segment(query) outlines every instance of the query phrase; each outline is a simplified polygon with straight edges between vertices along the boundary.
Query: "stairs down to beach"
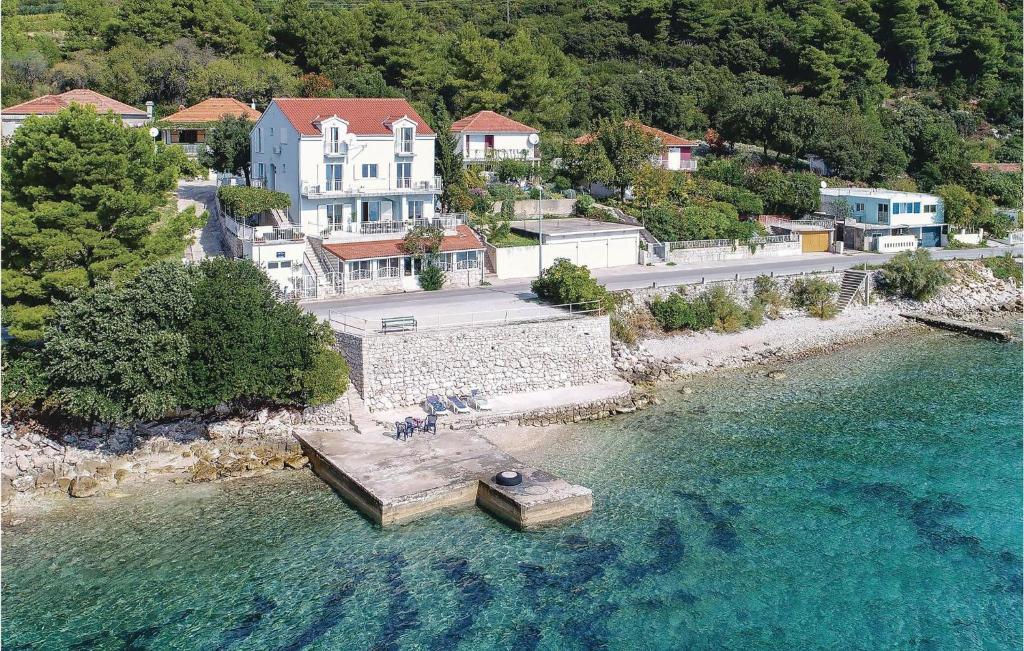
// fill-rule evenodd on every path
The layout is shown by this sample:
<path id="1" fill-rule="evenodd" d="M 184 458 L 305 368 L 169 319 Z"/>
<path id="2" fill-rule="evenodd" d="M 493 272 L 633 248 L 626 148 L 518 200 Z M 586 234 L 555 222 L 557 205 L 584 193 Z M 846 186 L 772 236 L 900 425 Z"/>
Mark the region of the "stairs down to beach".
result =
<path id="1" fill-rule="evenodd" d="M 849 269 L 844 271 L 837 303 L 838 310 L 842 312 L 849 306 L 867 281 L 870 271 Z"/>

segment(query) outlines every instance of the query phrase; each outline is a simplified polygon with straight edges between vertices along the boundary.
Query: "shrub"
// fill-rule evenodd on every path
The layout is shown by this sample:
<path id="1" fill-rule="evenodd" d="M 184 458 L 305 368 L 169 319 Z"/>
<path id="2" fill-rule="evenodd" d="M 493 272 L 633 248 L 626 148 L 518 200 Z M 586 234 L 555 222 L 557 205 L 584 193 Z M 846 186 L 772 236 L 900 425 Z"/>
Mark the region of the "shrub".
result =
<path id="1" fill-rule="evenodd" d="M 747 311 L 737 303 L 734 297 L 721 286 L 717 286 L 699 295 L 695 302 L 695 311 L 699 317 L 709 319 L 711 327 L 719 332 L 736 332 L 743 328 L 748 322 Z"/>
<path id="2" fill-rule="evenodd" d="M 1024 284 L 1021 262 L 1013 258 L 1011 254 L 1007 253 L 1001 256 L 983 259 L 982 263 L 992 271 L 994 277 L 1003 280 L 1008 280 L 1013 279 L 1019 285 Z"/>
<path id="3" fill-rule="evenodd" d="M 428 262 L 423 268 L 418 278 L 418 282 L 421 288 L 426 291 L 434 291 L 439 290 L 443 287 L 445 280 L 444 271 L 439 267 Z"/>
<path id="4" fill-rule="evenodd" d="M 290 196 L 286 193 L 274 191 L 264 188 L 245 186 L 223 186 L 218 189 L 218 197 L 222 206 L 229 215 L 238 219 L 245 219 L 257 214 L 274 209 L 287 209 L 290 205 Z"/>
<path id="5" fill-rule="evenodd" d="M 664 329 L 669 331 L 687 328 L 698 331 L 712 328 L 719 332 L 734 332 L 743 328 L 760 325 L 763 321 L 763 309 L 759 306 L 753 306 L 749 309 L 745 309 L 722 287 L 715 287 L 704 292 L 692 300 L 688 300 L 683 294 L 676 292 L 663 299 L 654 299 L 650 305 L 650 310 L 658 324 Z"/>
<path id="6" fill-rule="evenodd" d="M 932 259 L 930 253 L 924 249 L 899 253 L 881 267 L 881 285 L 886 292 L 892 295 L 920 301 L 927 300 L 936 295 L 939 289 L 949 282 L 949 277 L 940 262 Z"/>
<path id="7" fill-rule="evenodd" d="M 278 288 L 257 266 L 243 260 L 213 259 L 191 267 L 169 261 L 148 268 L 119 288 L 105 285 L 68 303 L 58 304 L 44 341 L 41 368 L 48 382 L 47 405 L 67 415 L 105 422 L 128 422 L 140 419 L 158 419 L 178 408 L 208 408 L 231 401 L 316 404 L 333 400 L 346 389 L 348 370 L 342 358 L 332 349 L 333 335 L 328 326 L 295 306 L 278 301 Z M 36 390 L 43 385 L 25 382 Z"/>
<path id="8" fill-rule="evenodd" d="M 588 194 L 582 193 L 576 198 L 575 211 L 578 215 L 587 216 L 593 208 L 596 202 L 593 197 Z"/>
<path id="9" fill-rule="evenodd" d="M 821 278 L 801 278 L 794 281 L 790 288 L 790 301 L 794 306 L 804 309 L 808 314 L 823 319 L 831 319 L 839 312 L 835 300 L 839 287 L 834 283 L 829 282 Z"/>
<path id="10" fill-rule="evenodd" d="M 759 304 L 762 312 L 762 316 L 766 316 L 771 319 L 775 319 L 779 318 L 781 310 L 786 306 L 786 299 L 778 287 L 778 283 L 772 277 L 765 275 L 760 275 L 754 279 L 753 291 L 755 299 Z"/>
<path id="11" fill-rule="evenodd" d="M 5 345 L 0 353 L 3 359 L 2 366 L 3 381 L 0 386 L 4 411 L 12 409 L 32 409 L 38 407 L 49 393 L 47 379 L 38 352 L 32 349 L 13 351 L 10 345 Z"/>
<path id="12" fill-rule="evenodd" d="M 499 162 L 495 171 L 498 180 L 504 183 L 515 182 L 525 179 L 531 175 L 531 167 L 529 163 L 523 160 L 511 159 L 504 159 Z"/>
<path id="13" fill-rule="evenodd" d="M 576 265 L 564 258 L 559 258 L 531 284 L 531 289 L 542 300 L 556 304 L 581 303 L 596 303 L 606 309 L 611 308 L 611 300 L 606 289 L 595 280 L 586 266 Z"/>
<path id="14" fill-rule="evenodd" d="M 695 325 L 693 307 L 683 294 L 676 291 L 664 299 L 658 298 L 653 299 L 650 304 L 650 310 L 655 319 L 662 328 L 667 331 L 676 330 L 685 328 L 698 329 Z"/>

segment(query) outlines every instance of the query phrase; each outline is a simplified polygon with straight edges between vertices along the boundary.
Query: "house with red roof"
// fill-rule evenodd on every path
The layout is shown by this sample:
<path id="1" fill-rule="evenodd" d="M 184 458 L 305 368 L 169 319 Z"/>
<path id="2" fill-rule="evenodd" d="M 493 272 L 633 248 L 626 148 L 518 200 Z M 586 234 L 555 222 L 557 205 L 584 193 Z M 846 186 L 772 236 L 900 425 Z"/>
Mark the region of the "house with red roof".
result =
<path id="1" fill-rule="evenodd" d="M 635 120 L 626 120 L 625 124 L 633 127 L 653 137 L 661 146 L 661 152 L 652 159 L 652 164 L 667 170 L 676 171 L 683 170 L 694 171 L 697 165 L 695 154 L 699 142 L 683 138 L 639 122 Z M 574 140 L 577 145 L 588 145 L 597 139 L 597 133 L 588 133 Z"/>
<path id="2" fill-rule="evenodd" d="M 59 94 L 43 96 L 3 109 L 0 119 L 2 123 L 2 136 L 9 137 L 31 115 L 46 116 L 55 114 L 73 103 L 95 107 L 98 113 L 102 114 L 112 112 L 120 117 L 125 126 L 134 127 L 144 126 L 152 120 L 153 102 L 147 102 L 145 110 L 136 108 L 88 89 L 76 89 Z"/>
<path id="3" fill-rule="evenodd" d="M 302 233 L 303 246 L 265 241 L 262 249 L 254 245 L 252 258 L 285 288 L 306 297 L 336 294 L 363 294 L 419 290 L 418 275 L 428 260 L 405 251 L 402 240 L 415 227 L 437 227 L 443 232 L 440 250 L 428 261 L 449 273 L 447 285 L 464 286 L 481 284 L 483 271 L 483 244 L 466 225 L 466 214 L 441 214 L 437 203 L 442 184 L 434 172 L 435 133 L 406 100 L 397 98 L 274 98 L 251 131 L 251 172 L 254 183 L 290 195 L 291 205 L 286 212 L 287 223 L 276 224 L 274 233 Z"/>
<path id="4" fill-rule="evenodd" d="M 540 161 L 539 142 L 539 130 L 493 111 L 483 110 L 452 123 L 451 131 L 456 137 L 456 150 L 463 158 L 465 165 L 486 164 L 495 160 L 514 159 L 535 162 Z"/>
<path id="5" fill-rule="evenodd" d="M 189 156 L 195 157 L 205 141 L 206 130 L 226 116 L 246 118 L 253 122 L 258 121 L 262 113 L 256 109 L 254 103 L 246 104 L 234 98 L 209 98 L 189 107 L 180 106 L 178 111 L 159 120 L 160 136 L 164 143 L 181 145 Z"/>

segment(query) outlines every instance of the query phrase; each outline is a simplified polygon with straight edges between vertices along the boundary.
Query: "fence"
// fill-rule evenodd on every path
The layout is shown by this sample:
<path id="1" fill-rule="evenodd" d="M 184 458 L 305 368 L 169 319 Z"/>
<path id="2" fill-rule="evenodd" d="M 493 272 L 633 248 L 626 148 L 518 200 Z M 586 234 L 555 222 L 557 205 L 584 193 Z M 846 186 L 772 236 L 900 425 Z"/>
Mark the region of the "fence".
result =
<path id="1" fill-rule="evenodd" d="M 334 310 L 329 311 L 328 322 L 336 331 L 359 335 L 381 332 L 381 319 L 408 316 L 416 319 L 418 330 L 429 330 L 462 326 L 503 324 L 544 321 L 602 315 L 605 311 L 600 300 L 556 305 L 538 304 L 529 307 L 464 313 L 435 313 L 426 315 L 404 314 L 383 314 L 378 318 L 371 320 Z"/>
<path id="2" fill-rule="evenodd" d="M 1016 231 L 1009 233 L 1007 239 L 1008 243 L 1013 244 L 1024 244 L 1024 231 Z"/>
<path id="3" fill-rule="evenodd" d="M 668 251 L 682 249 L 721 248 L 727 247 L 736 248 L 744 244 L 766 244 L 796 242 L 800 242 L 800 236 L 795 234 L 790 234 L 786 235 L 781 235 L 761 237 L 752 237 L 747 240 L 721 239 L 700 240 L 669 242 L 663 244 Z"/>

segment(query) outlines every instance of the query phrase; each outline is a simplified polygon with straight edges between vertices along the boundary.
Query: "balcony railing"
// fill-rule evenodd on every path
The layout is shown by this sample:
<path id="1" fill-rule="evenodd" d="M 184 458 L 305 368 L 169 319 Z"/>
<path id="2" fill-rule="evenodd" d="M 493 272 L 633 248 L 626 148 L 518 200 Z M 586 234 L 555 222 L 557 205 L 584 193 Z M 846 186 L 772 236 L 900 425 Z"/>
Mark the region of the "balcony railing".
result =
<path id="1" fill-rule="evenodd" d="M 506 149 L 484 148 L 470 148 L 466 157 L 467 160 L 525 160 L 530 161 L 535 160 L 539 160 L 539 155 L 535 149 Z"/>
<path id="2" fill-rule="evenodd" d="M 372 271 L 369 269 L 353 269 L 349 271 L 348 276 L 349 280 L 367 280 L 371 279 L 372 275 Z"/>
<path id="3" fill-rule="evenodd" d="M 433 227 L 445 230 L 454 230 L 458 225 L 465 224 L 467 220 L 467 215 L 462 213 L 453 213 L 440 215 L 428 219 L 386 220 L 332 224 L 329 228 L 322 230 L 320 235 L 324 238 L 331 238 L 347 234 L 370 235 L 382 235 L 393 234 L 400 235 L 415 227 Z"/>
<path id="4" fill-rule="evenodd" d="M 462 270 L 475 269 L 479 268 L 479 260 L 456 260 L 456 270 Z"/>
<path id="5" fill-rule="evenodd" d="M 345 196 L 378 196 L 384 194 L 402 192 L 440 192 L 442 188 L 441 176 L 436 176 L 429 180 L 416 180 L 406 177 L 398 177 L 390 180 L 382 179 L 360 179 L 344 183 L 340 180 L 333 180 L 322 183 L 304 183 L 302 187 L 302 194 L 308 198 L 336 197 Z"/>
<path id="6" fill-rule="evenodd" d="M 402 272 L 401 268 L 392 266 L 393 267 L 378 267 L 377 272 L 377 277 L 382 278 L 396 278 L 401 276 Z"/>

